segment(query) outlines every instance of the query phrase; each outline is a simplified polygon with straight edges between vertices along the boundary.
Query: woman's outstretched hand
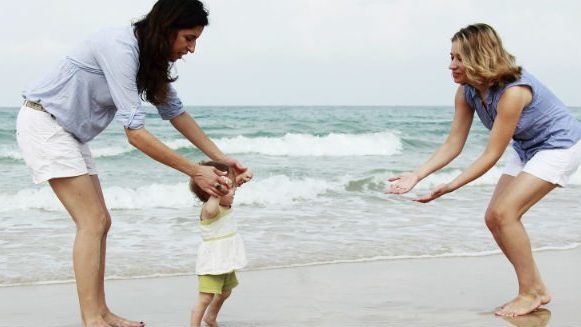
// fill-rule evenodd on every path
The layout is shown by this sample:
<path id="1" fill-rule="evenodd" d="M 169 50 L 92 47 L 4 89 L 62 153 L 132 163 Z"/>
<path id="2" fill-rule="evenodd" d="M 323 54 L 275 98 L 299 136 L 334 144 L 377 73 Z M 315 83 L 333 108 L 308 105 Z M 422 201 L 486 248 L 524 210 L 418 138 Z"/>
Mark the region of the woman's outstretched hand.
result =
<path id="1" fill-rule="evenodd" d="M 227 173 L 210 166 L 198 166 L 196 172 L 192 177 L 195 183 L 203 190 L 211 196 L 220 197 L 227 194 L 235 182 L 239 186 L 251 180 L 254 174 L 246 167 L 245 167 L 236 160 L 229 157 L 222 157 L 219 161 L 226 164 L 235 170 L 238 177 L 236 181 L 232 181 L 227 177 Z"/>
<path id="2" fill-rule="evenodd" d="M 192 176 L 195 183 L 203 190 L 211 196 L 220 197 L 227 194 L 232 185 L 232 181 L 226 176 L 226 172 L 224 172 L 214 167 L 209 166 L 205 166 L 199 165 L 194 176 Z"/>
<path id="3" fill-rule="evenodd" d="M 443 195 L 448 193 L 452 191 L 452 190 L 448 184 L 441 184 L 437 186 L 430 192 L 430 194 L 420 197 L 417 198 L 412 201 L 414 201 L 422 203 L 427 203 L 442 196 Z"/>
<path id="4" fill-rule="evenodd" d="M 232 158 L 228 157 L 226 157 L 221 161 L 227 164 L 235 170 L 237 176 L 235 181 L 238 187 L 245 183 L 249 181 L 253 178 L 253 172 L 249 169 L 241 164 L 236 160 Z"/>
<path id="5" fill-rule="evenodd" d="M 239 175 L 247 171 L 248 168 L 243 166 L 241 163 L 234 159 L 229 157 L 224 157 L 224 158 L 220 160 L 222 162 L 226 164 L 231 167 L 233 167 L 236 171 L 237 175 Z"/>
<path id="6" fill-rule="evenodd" d="M 419 179 L 415 173 L 406 172 L 394 177 L 388 178 L 387 181 L 391 182 L 390 188 L 384 192 L 387 194 L 401 194 L 405 193 L 409 191 L 418 183 Z"/>

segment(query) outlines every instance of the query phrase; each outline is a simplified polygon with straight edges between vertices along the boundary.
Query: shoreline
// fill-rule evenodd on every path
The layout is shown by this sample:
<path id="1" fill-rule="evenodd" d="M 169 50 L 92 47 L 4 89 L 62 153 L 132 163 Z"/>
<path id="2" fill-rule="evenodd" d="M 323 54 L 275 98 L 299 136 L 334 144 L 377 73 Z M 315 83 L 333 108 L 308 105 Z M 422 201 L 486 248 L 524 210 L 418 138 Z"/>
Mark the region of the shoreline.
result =
<path id="1" fill-rule="evenodd" d="M 494 308 L 515 296 L 517 288 L 515 277 L 509 262 L 501 255 L 390 260 L 366 262 L 342 263 L 238 272 L 240 284 L 225 305 L 219 321 L 224 326 L 376 326 L 546 326 L 576 326 L 581 320 L 581 313 L 578 309 L 581 297 L 581 247 L 570 250 L 535 252 L 535 257 L 544 279 L 553 296 L 553 301 L 535 314 L 506 320 L 493 315 Z M 148 327 L 161 327 L 186 326 L 189 322 L 190 309 L 197 294 L 196 277 L 186 276 L 118 280 L 107 280 L 106 285 L 109 305 L 117 313 L 132 319 L 145 320 Z M 80 321 L 74 283 L 61 284 L 0 287 L 0 327 L 56 326 L 63 327 L 78 326 Z"/>
<path id="2" fill-rule="evenodd" d="M 501 255 L 501 250 L 493 250 L 471 253 L 450 253 L 438 255 L 419 255 L 417 256 L 409 255 L 363 258 L 359 259 L 351 259 L 309 263 L 301 264 L 292 264 L 284 266 L 272 266 L 244 269 L 239 270 L 239 272 L 251 272 L 301 268 L 334 265 L 378 262 L 385 261 L 418 260 L 452 258 L 476 258 Z M 173 278 L 180 277 L 195 277 L 195 273 L 177 273 L 173 274 L 158 274 L 126 277 L 112 276 L 106 277 L 104 281 L 126 281 L 148 279 Z M 5 285 L 0 285 L 0 290 L 4 288 L 57 285 L 70 284 L 76 283 L 73 278 L 68 280 L 61 280 L 21 283 Z M 554 247 L 554 246 L 538 248 L 533 250 L 533 255 L 545 252 L 554 252 L 569 251 L 577 249 L 581 249 L 581 243 L 573 243 L 572 245 L 560 247 Z"/>

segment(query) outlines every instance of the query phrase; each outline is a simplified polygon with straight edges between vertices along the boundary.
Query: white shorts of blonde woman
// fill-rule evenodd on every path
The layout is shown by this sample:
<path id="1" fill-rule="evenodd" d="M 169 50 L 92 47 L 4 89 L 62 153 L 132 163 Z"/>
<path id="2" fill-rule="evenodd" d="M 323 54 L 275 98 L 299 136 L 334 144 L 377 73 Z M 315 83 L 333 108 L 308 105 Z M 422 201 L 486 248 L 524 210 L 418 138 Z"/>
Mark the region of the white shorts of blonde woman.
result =
<path id="1" fill-rule="evenodd" d="M 97 171 L 88 145 L 79 142 L 69 133 L 60 126 L 50 113 L 22 106 L 17 118 L 17 127 L 16 131 L 17 141 L 23 155 L 23 159 L 30 170 L 34 183 L 41 183 L 53 178 L 70 177 L 84 175 L 96 175 Z"/>
<path id="2" fill-rule="evenodd" d="M 516 151 L 511 146 L 508 150 L 508 158 L 503 173 L 510 176 L 517 176 L 520 172 L 525 172 L 547 182 L 563 187 L 565 187 L 571 177 L 581 164 L 581 140 L 568 149 L 554 149 L 542 150 L 538 152 L 526 163 L 522 163 Z"/>

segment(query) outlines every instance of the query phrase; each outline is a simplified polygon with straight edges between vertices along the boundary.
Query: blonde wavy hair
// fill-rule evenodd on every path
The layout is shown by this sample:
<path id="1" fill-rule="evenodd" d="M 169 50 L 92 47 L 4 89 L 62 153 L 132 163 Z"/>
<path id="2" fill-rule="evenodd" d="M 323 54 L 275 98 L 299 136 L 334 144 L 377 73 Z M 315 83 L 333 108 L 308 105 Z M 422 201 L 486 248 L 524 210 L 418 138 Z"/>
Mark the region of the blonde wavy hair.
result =
<path id="1" fill-rule="evenodd" d="M 521 74 L 521 67 L 516 64 L 515 57 L 504 49 L 500 38 L 494 29 L 489 25 L 481 23 L 466 26 L 455 33 L 451 40 L 453 42 L 458 42 L 459 50 L 468 80 L 472 83 L 488 86 L 497 85 L 503 85 L 514 81 L 520 78 Z"/>

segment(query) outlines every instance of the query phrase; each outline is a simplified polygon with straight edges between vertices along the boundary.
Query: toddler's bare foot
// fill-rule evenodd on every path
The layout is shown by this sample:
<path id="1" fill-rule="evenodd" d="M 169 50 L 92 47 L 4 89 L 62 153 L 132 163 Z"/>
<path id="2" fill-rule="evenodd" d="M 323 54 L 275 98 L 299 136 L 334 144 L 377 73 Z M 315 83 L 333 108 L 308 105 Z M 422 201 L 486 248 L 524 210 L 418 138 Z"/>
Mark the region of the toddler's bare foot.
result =
<path id="1" fill-rule="evenodd" d="M 104 315 L 103 316 L 104 320 L 108 323 L 110 327 L 144 327 L 145 323 L 141 322 L 133 321 L 120 317 L 110 312 L 109 312 Z"/>

